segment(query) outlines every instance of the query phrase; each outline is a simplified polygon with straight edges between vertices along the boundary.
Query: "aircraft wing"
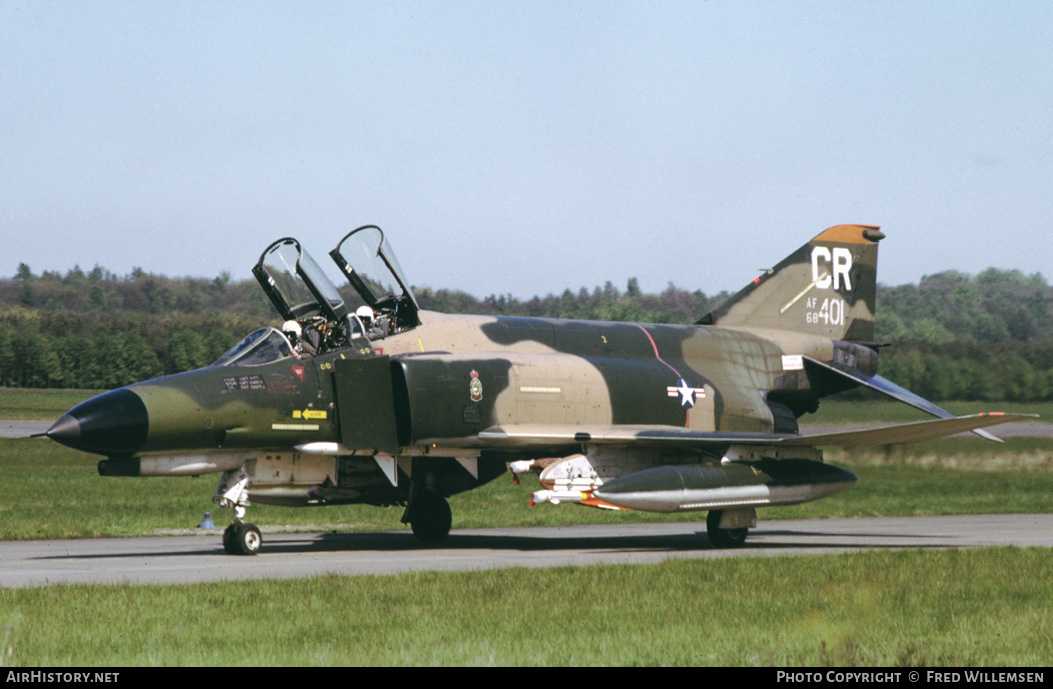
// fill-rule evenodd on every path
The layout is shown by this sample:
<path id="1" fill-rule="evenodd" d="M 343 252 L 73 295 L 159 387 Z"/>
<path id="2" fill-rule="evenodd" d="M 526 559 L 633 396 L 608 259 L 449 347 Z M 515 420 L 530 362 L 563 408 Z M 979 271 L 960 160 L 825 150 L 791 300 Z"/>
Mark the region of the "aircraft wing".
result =
<path id="1" fill-rule="evenodd" d="M 986 412 L 967 416 L 942 418 L 862 429 L 824 433 L 792 437 L 783 443 L 792 446 L 820 446 L 824 445 L 844 447 L 914 443 L 964 432 L 971 431 L 1002 442 L 1000 439 L 977 430 L 984 427 L 998 425 L 1004 423 L 1037 418 L 1037 414 L 1015 414 L 1000 412 Z"/>
<path id="2" fill-rule="evenodd" d="M 850 369 L 825 363 L 808 356 L 803 356 L 806 365 L 818 368 L 848 379 L 867 388 L 909 405 L 924 412 L 942 419 L 955 418 L 952 413 L 885 378 L 879 375 L 869 375 Z M 986 432 L 975 428 L 969 430 L 986 439 L 1001 443 L 1001 439 Z"/>
<path id="3" fill-rule="evenodd" d="M 1037 415 L 989 412 L 965 416 L 920 421 L 862 429 L 805 435 L 761 433 L 743 433 L 712 431 L 698 431 L 672 426 L 630 426 L 508 425 L 491 427 L 477 434 L 477 446 L 499 449 L 558 448 L 581 444 L 600 444 L 645 447 L 715 448 L 731 445 L 773 445 L 790 447 L 839 446 L 843 447 L 913 443 L 1009 422 L 1037 418 Z"/>

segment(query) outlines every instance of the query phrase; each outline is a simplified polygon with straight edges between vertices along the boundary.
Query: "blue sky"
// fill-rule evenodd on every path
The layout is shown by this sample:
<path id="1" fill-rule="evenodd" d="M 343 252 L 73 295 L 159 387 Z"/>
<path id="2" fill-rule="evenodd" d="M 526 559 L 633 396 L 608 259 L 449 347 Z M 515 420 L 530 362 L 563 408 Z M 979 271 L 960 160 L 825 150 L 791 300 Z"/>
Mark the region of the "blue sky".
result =
<path id="1" fill-rule="evenodd" d="M 213 277 L 224 271 L 243 279 L 269 241 L 289 235 L 299 238 L 320 262 L 345 232 L 365 223 L 383 227 L 413 284 L 524 297 L 638 278 L 642 289 L 735 290 L 829 225 L 852 221 L 883 226 L 879 281 L 899 285 L 948 268 L 975 273 L 992 266 L 1052 276 L 1053 242 L 1046 225 L 1053 213 L 1053 4 L 1045 2 L 54 2 L 3 0 L 0 14 L 0 276 L 12 276 L 22 261 L 36 272 L 100 265 L 121 275 L 139 266 L 148 272 Z"/>

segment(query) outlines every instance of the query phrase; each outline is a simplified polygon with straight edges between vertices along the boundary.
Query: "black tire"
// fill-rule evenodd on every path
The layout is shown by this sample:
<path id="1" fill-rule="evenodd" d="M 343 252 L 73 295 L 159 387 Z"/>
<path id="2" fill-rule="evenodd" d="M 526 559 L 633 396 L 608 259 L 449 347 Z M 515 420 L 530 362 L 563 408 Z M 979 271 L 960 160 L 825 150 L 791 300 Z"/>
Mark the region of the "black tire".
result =
<path id="1" fill-rule="evenodd" d="M 242 555 L 254 555 L 258 553 L 262 544 L 262 539 L 260 530 L 253 524 L 241 524 L 239 525 L 231 525 L 235 527 L 230 539 L 232 550 L 233 554 Z"/>
<path id="2" fill-rule="evenodd" d="M 235 535 L 238 525 L 231 523 L 224 531 L 222 540 L 224 549 L 227 554 L 239 554 L 236 548 L 235 541 Z"/>
<path id="3" fill-rule="evenodd" d="M 413 534 L 421 543 L 430 544 L 441 542 L 448 536 L 452 525 L 452 512 L 446 499 L 434 493 L 424 493 L 417 497 L 411 509 L 412 519 L 410 523 Z"/>
<path id="4" fill-rule="evenodd" d="M 749 528 L 745 527 L 734 529 L 723 529 L 719 527 L 720 522 L 723 514 L 723 510 L 710 510 L 707 516 L 707 534 L 710 542 L 713 547 L 722 549 L 740 547 L 745 543 Z"/>

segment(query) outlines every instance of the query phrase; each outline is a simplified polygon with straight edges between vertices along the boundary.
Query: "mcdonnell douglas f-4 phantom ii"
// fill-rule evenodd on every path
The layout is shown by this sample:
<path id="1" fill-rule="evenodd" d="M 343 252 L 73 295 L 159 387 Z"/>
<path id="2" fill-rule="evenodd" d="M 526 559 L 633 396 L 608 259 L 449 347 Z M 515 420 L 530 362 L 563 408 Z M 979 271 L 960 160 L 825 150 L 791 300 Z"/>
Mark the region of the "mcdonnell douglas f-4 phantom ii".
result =
<path id="1" fill-rule="evenodd" d="M 269 245 L 252 271 L 286 324 L 255 330 L 208 367 L 113 389 L 73 407 L 45 435 L 70 447 L 105 456 L 97 467 L 102 476 L 165 476 L 221 474 L 212 500 L 234 512 L 222 541 L 229 554 L 255 554 L 261 546 L 260 530 L 245 520 L 250 499 L 256 503 L 295 506 L 357 503 L 406 506 L 402 520 L 423 543 L 443 540 L 452 526 L 448 496 L 482 485 L 507 471 L 536 471 L 541 487 L 531 501 L 662 512 L 707 511 L 707 533 L 714 547 L 740 546 L 756 521 L 755 507 L 809 502 L 847 489 L 857 478 L 849 471 L 822 462 L 821 446 L 904 444 L 970 430 L 996 440 L 980 428 L 1024 417 L 997 412 L 957 417 L 876 374 L 879 344 L 874 337 L 877 251 L 883 233 L 873 226 L 838 225 L 821 233 L 692 326 L 440 314 L 421 310 L 380 228 L 366 225 L 347 234 L 329 255 L 358 295 L 346 300 L 297 240 L 288 237 Z M 920 409 L 937 419 L 859 430 L 801 436 L 797 419 L 817 409 L 819 398 L 861 385 Z"/>

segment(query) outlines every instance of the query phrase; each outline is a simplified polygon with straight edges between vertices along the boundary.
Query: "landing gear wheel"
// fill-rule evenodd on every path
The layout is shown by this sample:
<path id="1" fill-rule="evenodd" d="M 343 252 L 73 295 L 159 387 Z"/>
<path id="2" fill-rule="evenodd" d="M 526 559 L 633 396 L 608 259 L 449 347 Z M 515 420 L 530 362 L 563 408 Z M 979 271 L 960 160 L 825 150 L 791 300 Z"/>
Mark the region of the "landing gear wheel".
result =
<path id="1" fill-rule="evenodd" d="M 262 539 L 260 531 L 254 524 L 232 524 L 224 531 L 223 540 L 224 549 L 228 554 L 243 555 L 254 555 L 258 553 L 262 544 Z"/>
<path id="2" fill-rule="evenodd" d="M 740 528 L 720 528 L 720 524 L 723 514 L 723 510 L 710 510 L 707 516 L 707 534 L 711 545 L 715 548 L 732 548 L 744 545 L 749 529 L 747 525 Z"/>
<path id="3" fill-rule="evenodd" d="M 223 537 L 223 543 L 224 549 L 227 554 L 238 554 L 235 548 L 234 542 L 237 525 L 232 523 L 224 530 Z"/>
<path id="4" fill-rule="evenodd" d="M 444 540 L 448 535 L 452 525 L 452 514 L 448 502 L 442 497 L 434 493 L 424 493 L 417 497 L 412 507 L 412 518 L 410 522 L 413 534 L 421 543 L 432 544 Z"/>

